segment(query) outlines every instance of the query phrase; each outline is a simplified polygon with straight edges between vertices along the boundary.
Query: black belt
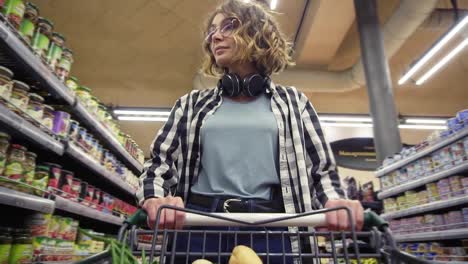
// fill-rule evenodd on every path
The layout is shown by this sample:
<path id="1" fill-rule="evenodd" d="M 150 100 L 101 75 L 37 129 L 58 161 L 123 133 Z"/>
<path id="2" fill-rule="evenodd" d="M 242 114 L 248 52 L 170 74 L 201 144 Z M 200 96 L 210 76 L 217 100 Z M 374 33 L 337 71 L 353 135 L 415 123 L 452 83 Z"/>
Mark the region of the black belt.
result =
<path id="1" fill-rule="evenodd" d="M 237 198 L 218 197 L 218 198 L 210 196 L 203 195 L 191 193 L 188 200 L 189 203 L 211 209 L 214 205 L 216 212 L 245 213 L 249 212 L 256 213 L 284 213 L 283 201 L 273 200 L 268 200 Z"/>

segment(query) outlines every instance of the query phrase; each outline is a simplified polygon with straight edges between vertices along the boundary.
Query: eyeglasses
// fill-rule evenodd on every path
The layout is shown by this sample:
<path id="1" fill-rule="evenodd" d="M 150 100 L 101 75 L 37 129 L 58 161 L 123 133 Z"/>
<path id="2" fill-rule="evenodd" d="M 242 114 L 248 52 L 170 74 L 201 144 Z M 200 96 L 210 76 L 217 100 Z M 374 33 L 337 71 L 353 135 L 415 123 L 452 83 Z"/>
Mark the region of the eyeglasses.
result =
<path id="1" fill-rule="evenodd" d="M 214 27 L 209 29 L 208 33 L 206 34 L 205 41 L 207 43 L 211 43 L 214 35 L 218 30 L 223 37 L 227 37 L 231 36 L 234 31 L 240 26 L 240 21 L 236 18 L 228 18 L 224 20 L 223 21 L 219 27 Z"/>

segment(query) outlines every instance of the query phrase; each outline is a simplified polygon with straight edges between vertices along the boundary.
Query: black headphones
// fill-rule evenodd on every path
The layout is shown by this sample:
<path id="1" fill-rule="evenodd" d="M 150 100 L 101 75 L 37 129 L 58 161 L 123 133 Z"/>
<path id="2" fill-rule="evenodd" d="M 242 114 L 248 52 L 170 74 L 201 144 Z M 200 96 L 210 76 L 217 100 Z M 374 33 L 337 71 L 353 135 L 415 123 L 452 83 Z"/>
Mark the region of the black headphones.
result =
<path id="1" fill-rule="evenodd" d="M 242 79 L 236 74 L 232 73 L 226 73 L 218 82 L 218 88 L 223 90 L 223 91 L 227 96 L 232 97 L 240 95 L 243 92 L 245 96 L 254 97 L 266 92 L 270 85 L 270 79 L 268 76 L 264 76 L 257 73 L 251 74 Z"/>

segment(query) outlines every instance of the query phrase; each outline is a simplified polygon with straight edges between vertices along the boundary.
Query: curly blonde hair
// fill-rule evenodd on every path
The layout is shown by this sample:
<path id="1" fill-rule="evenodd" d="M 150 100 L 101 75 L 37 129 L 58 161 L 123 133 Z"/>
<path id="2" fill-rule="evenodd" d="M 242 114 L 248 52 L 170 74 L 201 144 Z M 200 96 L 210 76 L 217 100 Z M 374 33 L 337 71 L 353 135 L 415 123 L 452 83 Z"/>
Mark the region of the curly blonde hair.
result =
<path id="1" fill-rule="evenodd" d="M 241 63 L 252 62 L 258 71 L 263 74 L 268 75 L 284 70 L 286 67 L 294 65 L 291 55 L 292 51 L 292 45 L 280 30 L 277 22 L 273 16 L 273 12 L 263 4 L 252 0 L 247 2 L 240 0 L 228 0 L 214 10 L 206 22 L 204 34 L 206 36 L 213 19 L 217 14 L 221 13 L 228 17 L 233 17 L 238 19 L 242 23 L 232 36 L 237 48 L 237 53 L 232 60 Z M 210 48 L 210 43 L 204 42 L 203 46 L 204 58 L 201 70 L 204 74 L 211 76 L 218 77 L 224 73 L 225 69 L 217 65 L 213 54 Z"/>

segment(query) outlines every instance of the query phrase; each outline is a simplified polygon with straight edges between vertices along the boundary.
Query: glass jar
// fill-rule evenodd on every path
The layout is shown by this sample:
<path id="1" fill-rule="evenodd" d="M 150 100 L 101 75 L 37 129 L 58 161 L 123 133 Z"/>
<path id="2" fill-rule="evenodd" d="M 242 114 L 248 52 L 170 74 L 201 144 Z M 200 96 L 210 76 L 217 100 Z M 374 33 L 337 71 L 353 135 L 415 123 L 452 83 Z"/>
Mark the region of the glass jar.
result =
<path id="1" fill-rule="evenodd" d="M 79 130 L 78 135 L 78 139 L 77 141 L 79 145 L 80 146 L 84 149 L 86 149 L 86 143 L 87 131 L 84 127 L 80 127 Z"/>
<path id="2" fill-rule="evenodd" d="M 73 51 L 67 48 L 64 48 L 62 54 L 61 58 L 55 68 L 56 75 L 58 76 L 60 80 L 65 81 L 69 76 L 71 69 L 71 67 L 74 61 L 73 56 Z"/>
<path id="3" fill-rule="evenodd" d="M 9 178 L 15 180 L 21 180 L 23 177 L 24 169 L 24 165 L 26 157 L 25 155 L 26 151 L 26 147 L 16 144 L 14 144 L 10 146 L 10 147 L 6 163 L 4 175 Z"/>
<path id="4" fill-rule="evenodd" d="M 25 156 L 24 169 L 24 182 L 30 185 L 31 185 L 34 179 L 36 163 L 37 154 L 36 154 L 32 152 L 26 152 Z"/>
<path id="5" fill-rule="evenodd" d="M 40 123 L 42 121 L 44 110 L 44 106 L 43 101 L 44 103 L 44 98 L 34 93 L 30 93 L 29 96 L 29 102 L 28 104 L 26 113 L 27 113 L 29 117 L 33 118 L 36 121 Z"/>
<path id="6" fill-rule="evenodd" d="M 85 138 L 85 148 L 87 153 L 90 154 L 91 154 L 92 148 L 92 142 L 94 138 L 92 135 L 93 134 L 87 133 L 86 137 Z"/>
<path id="7" fill-rule="evenodd" d="M 10 103 L 23 112 L 26 112 L 29 101 L 28 90 L 29 92 L 29 86 L 26 84 L 22 82 L 15 80 L 13 86 L 12 94 L 11 95 L 10 99 Z"/>
<path id="8" fill-rule="evenodd" d="M 68 78 L 65 83 L 66 85 L 73 94 L 75 94 L 77 89 L 79 86 L 79 82 L 77 78 L 72 76 Z"/>
<path id="9" fill-rule="evenodd" d="M 54 108 L 48 105 L 44 105 L 44 109 L 42 121 L 43 126 L 47 128 L 48 130 L 52 131 L 53 127 L 54 115 Z"/>
<path id="10" fill-rule="evenodd" d="M 11 94 L 13 85 L 12 79 L 13 75 L 12 71 L 5 67 L 0 66 L 0 99 L 3 99 L 9 102 Z"/>
<path id="11" fill-rule="evenodd" d="M 12 244 L 12 242 L 11 229 L 9 228 L 4 227 L 0 227 L 0 263 L 3 264 L 8 264 L 10 252 Z"/>
<path id="12" fill-rule="evenodd" d="M 0 175 L 4 175 L 3 174 L 5 168 L 8 150 L 10 143 L 10 139 L 11 139 L 9 135 L 5 133 L 1 132 L 0 133 Z"/>
<path id="13" fill-rule="evenodd" d="M 75 120 L 70 119 L 70 127 L 68 137 L 69 135 L 69 140 L 71 140 L 73 142 L 77 142 L 79 133 L 80 125 L 79 127 L 79 122 L 78 122 Z"/>
<path id="14" fill-rule="evenodd" d="M 100 122 L 104 122 L 106 118 L 107 108 L 104 104 L 100 103 L 98 107 L 98 116 L 97 114 L 98 119 Z"/>
<path id="15" fill-rule="evenodd" d="M 19 33 L 29 45 L 31 45 L 33 38 L 39 12 L 37 6 L 30 2 L 27 2 L 26 5 L 25 13 L 19 28 Z"/>
<path id="16" fill-rule="evenodd" d="M 43 195 L 43 191 L 47 189 L 47 186 L 49 178 L 51 168 L 48 166 L 44 165 L 40 165 L 36 167 L 34 178 L 31 185 L 35 188 L 34 193 L 35 194 L 41 196 Z"/>
<path id="17" fill-rule="evenodd" d="M 15 229 L 14 232 L 10 255 L 9 259 L 9 263 L 31 263 L 32 261 L 33 250 L 31 232 L 29 229 Z"/>
<path id="18" fill-rule="evenodd" d="M 91 89 L 85 86 L 79 86 L 76 90 L 76 94 L 81 102 L 82 102 L 85 107 L 88 107 L 89 102 L 91 98 Z"/>
<path id="19" fill-rule="evenodd" d="M 52 32 L 50 44 L 48 49 L 47 58 L 47 62 L 52 69 L 55 69 L 55 67 L 59 61 L 62 55 L 64 45 L 65 41 L 65 37 L 59 33 L 55 32 L 53 34 Z"/>
<path id="20" fill-rule="evenodd" d="M 32 47 L 35 53 L 43 59 L 46 60 L 46 57 L 50 43 L 51 36 L 53 29 L 53 23 L 50 21 L 42 17 L 39 17 L 38 20 L 32 43 Z"/>
<path id="21" fill-rule="evenodd" d="M 93 115 L 97 116 L 98 114 L 98 110 L 99 102 L 98 98 L 94 96 L 90 96 L 90 98 L 88 102 L 88 109 Z"/>
<path id="22" fill-rule="evenodd" d="M 64 138 L 66 137 L 69 130 L 70 116 L 70 114 L 66 112 L 62 111 L 55 111 L 54 114 L 53 128 L 52 131 L 57 135 L 60 137 Z"/>
<path id="23" fill-rule="evenodd" d="M 25 5 L 23 1 L 24 0 L 6 0 L 5 4 L 2 10 L 2 12 L 6 17 L 11 24 L 17 29 L 19 29 L 22 20 L 24 15 L 25 9 Z"/>

